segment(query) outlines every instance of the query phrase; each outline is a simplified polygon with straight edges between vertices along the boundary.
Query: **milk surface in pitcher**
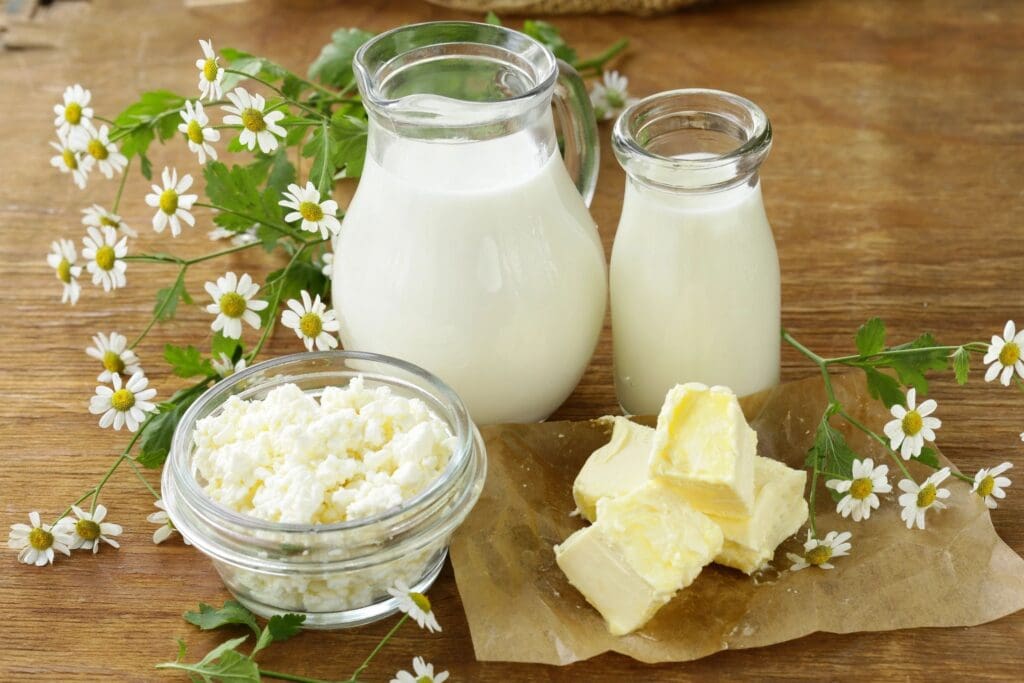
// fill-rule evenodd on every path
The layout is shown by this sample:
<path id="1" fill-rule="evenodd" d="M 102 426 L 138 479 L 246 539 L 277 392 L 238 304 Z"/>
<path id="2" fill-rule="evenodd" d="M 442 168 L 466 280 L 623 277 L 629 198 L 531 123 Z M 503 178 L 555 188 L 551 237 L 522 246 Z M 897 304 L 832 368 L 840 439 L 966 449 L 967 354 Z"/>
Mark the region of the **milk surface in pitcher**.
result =
<path id="1" fill-rule="evenodd" d="M 606 300 L 606 266 L 595 226 L 556 149 L 542 160 L 526 133 L 466 144 L 395 139 L 383 152 L 381 163 L 368 154 L 358 191 L 347 212 L 335 249 L 333 289 L 345 349 L 367 349 L 405 359 L 436 373 L 456 390 L 477 422 L 525 422 L 543 420 L 567 398 L 587 366 L 603 322 Z"/>

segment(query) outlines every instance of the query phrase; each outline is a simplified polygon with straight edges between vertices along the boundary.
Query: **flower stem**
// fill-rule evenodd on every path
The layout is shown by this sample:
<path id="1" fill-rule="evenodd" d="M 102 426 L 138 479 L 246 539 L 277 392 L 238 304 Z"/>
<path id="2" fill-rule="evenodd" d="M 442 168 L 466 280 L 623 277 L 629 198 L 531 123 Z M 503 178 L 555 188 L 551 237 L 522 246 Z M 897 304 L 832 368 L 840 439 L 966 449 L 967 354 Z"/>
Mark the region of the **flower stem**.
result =
<path id="1" fill-rule="evenodd" d="M 326 241 L 327 240 L 319 240 L 315 242 L 305 242 L 297 249 L 288 263 L 283 270 L 279 279 L 274 282 L 275 289 L 272 301 L 268 309 L 269 315 L 260 338 L 248 357 L 250 362 L 255 359 L 263 347 L 275 325 L 277 318 L 277 312 L 283 292 L 283 285 L 288 275 L 302 253 L 308 248 Z"/>
<path id="2" fill-rule="evenodd" d="M 153 496 L 155 499 L 160 500 L 160 495 L 143 475 L 134 459 L 129 458 L 128 463 L 135 475 L 145 487 Z"/>
<path id="3" fill-rule="evenodd" d="M 151 317 L 150 321 L 136 339 L 129 345 L 128 349 L 133 349 L 143 340 L 163 314 L 169 304 L 174 297 L 169 296 L 164 298 Z M 175 282 L 175 284 L 171 286 L 176 288 L 183 281 L 188 265 L 184 263 L 179 266 L 179 269 Z"/>
<path id="4" fill-rule="evenodd" d="M 363 662 L 353 673 L 346 683 L 357 683 L 359 675 L 368 668 L 371 662 L 374 658 L 381 650 L 390 639 L 409 618 L 408 614 L 404 614 L 401 618 L 384 637 L 371 653 L 367 656 Z"/>
<path id="5" fill-rule="evenodd" d="M 262 678 L 269 678 L 279 680 L 290 681 L 298 683 L 331 683 L 322 679 L 311 678 L 287 673 L 278 672 L 260 668 L 259 673 Z"/>
<path id="6" fill-rule="evenodd" d="M 307 242 L 304 238 L 287 225 L 272 223 L 235 210 L 228 209 L 211 204 L 200 202 L 195 202 L 193 206 L 213 209 L 225 213 L 232 214 L 251 221 L 255 224 L 260 224 L 269 227 L 293 238 L 301 242 Z"/>
<path id="7" fill-rule="evenodd" d="M 621 38 L 603 52 L 596 56 L 576 63 L 575 67 L 577 71 L 583 71 L 590 70 L 601 71 L 606 63 L 628 47 L 629 42 L 626 38 Z"/>
<path id="8" fill-rule="evenodd" d="M 988 344 L 981 342 L 970 342 L 962 345 L 948 346 L 949 345 L 899 349 L 891 349 L 872 354 L 862 355 L 851 355 L 832 358 L 822 359 L 825 364 L 856 365 L 867 362 L 872 359 L 940 351 L 954 352 L 962 346 L 970 352 L 983 353 L 987 350 Z"/>
<path id="9" fill-rule="evenodd" d="M 111 212 L 117 214 L 119 206 L 123 193 L 128 175 L 133 159 L 129 158 L 122 172 L 122 176 L 120 181 Z"/>
<path id="10" fill-rule="evenodd" d="M 850 415 L 846 410 L 841 408 L 838 414 L 853 426 L 881 444 L 885 449 L 890 458 L 896 463 L 906 478 L 916 482 L 901 458 L 898 454 L 891 449 L 888 441 L 883 436 L 878 434 Z"/>
<path id="11" fill-rule="evenodd" d="M 74 506 L 79 504 L 85 500 L 94 493 L 96 487 L 94 486 L 81 495 L 77 500 L 70 505 L 54 520 L 53 525 L 56 525 L 58 522 L 69 514 Z"/>
<path id="12" fill-rule="evenodd" d="M 107 482 L 123 461 L 128 458 L 131 451 L 136 443 L 142 435 L 150 422 L 151 416 L 147 418 L 133 435 L 128 444 L 119 456 L 94 488 L 92 494 L 91 509 L 91 513 L 94 513 L 97 505 L 100 493 Z"/>

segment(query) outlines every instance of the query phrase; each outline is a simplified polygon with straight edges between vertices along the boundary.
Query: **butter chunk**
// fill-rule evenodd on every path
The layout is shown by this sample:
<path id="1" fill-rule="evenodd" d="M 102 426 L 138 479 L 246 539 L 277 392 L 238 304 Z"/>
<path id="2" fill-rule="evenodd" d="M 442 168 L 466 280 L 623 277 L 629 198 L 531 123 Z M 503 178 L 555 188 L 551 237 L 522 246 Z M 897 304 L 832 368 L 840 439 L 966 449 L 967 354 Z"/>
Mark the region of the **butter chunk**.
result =
<path id="1" fill-rule="evenodd" d="M 696 382 L 675 386 L 667 395 L 658 418 L 649 466 L 651 478 L 663 478 L 677 486 L 690 504 L 699 511 L 725 518 L 740 519 L 750 517 L 754 506 L 754 461 L 758 436 L 747 424 L 735 395 L 726 387 L 710 387 Z"/>
<path id="2" fill-rule="evenodd" d="M 642 485 L 648 478 L 648 461 L 653 443 L 654 429 L 636 424 L 623 417 L 615 417 L 613 430 L 610 442 L 592 453 L 576 477 L 573 488 L 573 494 L 577 507 L 584 518 L 592 522 L 596 519 L 596 509 L 598 501 L 603 498 L 623 495 Z"/>
<path id="3" fill-rule="evenodd" d="M 749 574 L 758 570 L 774 557 L 775 550 L 784 540 L 798 531 L 808 518 L 808 507 L 803 495 L 807 472 L 790 468 L 777 460 L 756 456 L 754 467 L 755 499 L 752 517 L 743 520 L 709 516 L 722 530 L 725 538 L 723 548 L 714 561 L 719 564 L 735 568 Z"/>
<path id="4" fill-rule="evenodd" d="M 555 549 L 556 561 L 569 580 L 602 615 L 611 634 L 624 635 L 641 627 L 681 589 L 690 585 L 700 572 L 722 550 L 723 538 L 721 529 L 707 517 L 687 505 L 672 488 L 656 481 L 649 481 L 629 493 L 615 498 L 601 498 L 597 504 L 597 522 L 575 533 Z"/>

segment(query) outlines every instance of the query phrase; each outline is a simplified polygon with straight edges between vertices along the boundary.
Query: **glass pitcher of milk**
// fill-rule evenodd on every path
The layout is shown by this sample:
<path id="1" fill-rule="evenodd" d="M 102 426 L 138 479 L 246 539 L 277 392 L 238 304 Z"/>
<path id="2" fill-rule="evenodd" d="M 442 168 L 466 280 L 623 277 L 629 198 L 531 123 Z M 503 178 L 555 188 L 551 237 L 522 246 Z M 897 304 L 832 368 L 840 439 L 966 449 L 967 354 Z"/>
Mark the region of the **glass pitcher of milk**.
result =
<path id="1" fill-rule="evenodd" d="M 780 269 L 773 235 L 763 206 L 758 171 L 771 146 L 771 126 L 763 111 L 750 100 L 720 91 L 695 89 L 664 92 L 639 101 L 622 113 L 613 128 L 613 150 L 627 174 L 624 203 L 612 253 L 610 280 L 616 393 L 623 410 L 632 414 L 656 414 L 668 389 L 677 383 L 692 381 L 730 386 L 739 396 L 755 392 L 778 383 L 780 364 Z"/>
<path id="2" fill-rule="evenodd" d="M 587 210 L 597 180 L 598 156 L 596 125 L 582 79 L 543 45 L 523 34 L 500 26 L 459 22 L 436 22 L 403 27 L 375 37 L 358 51 L 353 63 L 370 124 L 365 168 L 334 245 L 333 300 L 341 324 L 340 337 L 346 349 L 373 351 L 406 359 L 436 374 L 456 390 L 478 423 L 542 421 L 574 390 L 594 350 L 606 310 L 607 268 L 596 227 Z M 551 102 L 560 120 L 566 159 L 560 154 Z"/>

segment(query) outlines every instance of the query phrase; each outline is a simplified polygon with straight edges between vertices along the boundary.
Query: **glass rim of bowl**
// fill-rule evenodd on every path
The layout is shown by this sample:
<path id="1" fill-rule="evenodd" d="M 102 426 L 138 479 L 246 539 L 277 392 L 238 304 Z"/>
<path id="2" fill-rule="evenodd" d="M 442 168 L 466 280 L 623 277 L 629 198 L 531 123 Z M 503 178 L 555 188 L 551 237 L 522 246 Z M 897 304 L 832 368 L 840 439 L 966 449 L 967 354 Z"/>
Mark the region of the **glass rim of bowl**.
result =
<path id="1" fill-rule="evenodd" d="M 471 458 L 477 445 L 475 441 L 476 430 L 463 403 L 453 389 L 432 373 L 406 361 L 386 355 L 359 351 L 331 350 L 290 354 L 260 362 L 219 381 L 196 399 L 181 418 L 175 430 L 165 466 L 172 481 L 189 500 L 189 505 L 206 520 L 214 519 L 252 531 L 304 534 L 319 534 L 367 528 L 403 516 L 411 510 L 425 507 L 441 496 L 471 462 Z M 273 522 L 235 511 L 215 501 L 205 493 L 191 470 L 189 454 L 194 446 L 192 436 L 197 417 L 211 403 L 231 395 L 238 385 L 254 380 L 265 371 L 304 362 L 335 359 L 366 361 L 392 367 L 415 376 L 441 395 L 453 420 L 458 441 L 452 456 L 445 468 L 426 488 L 397 506 L 371 516 L 327 524 Z M 359 373 L 371 379 L 381 373 Z M 286 384 L 289 378 L 281 376 L 277 384 Z M 409 384 L 396 377 L 389 377 L 394 381 Z M 216 414 L 219 405 L 209 413 Z"/>

